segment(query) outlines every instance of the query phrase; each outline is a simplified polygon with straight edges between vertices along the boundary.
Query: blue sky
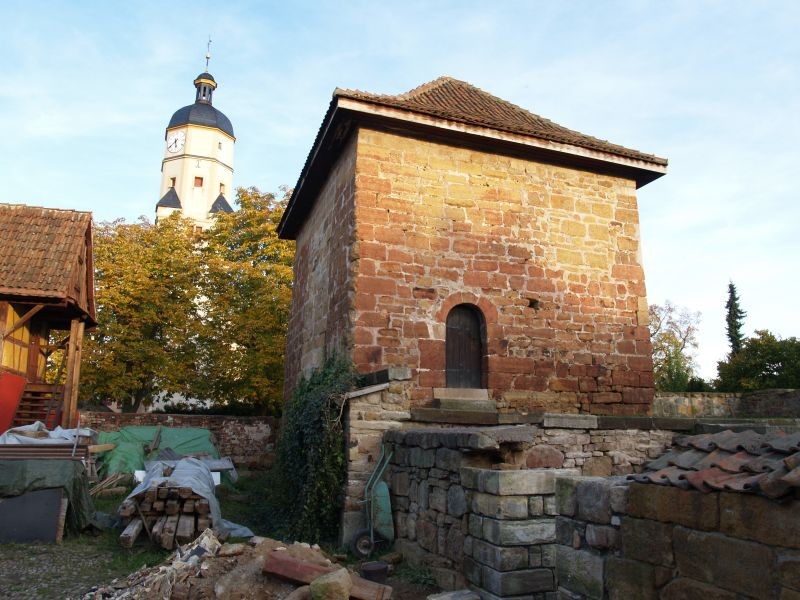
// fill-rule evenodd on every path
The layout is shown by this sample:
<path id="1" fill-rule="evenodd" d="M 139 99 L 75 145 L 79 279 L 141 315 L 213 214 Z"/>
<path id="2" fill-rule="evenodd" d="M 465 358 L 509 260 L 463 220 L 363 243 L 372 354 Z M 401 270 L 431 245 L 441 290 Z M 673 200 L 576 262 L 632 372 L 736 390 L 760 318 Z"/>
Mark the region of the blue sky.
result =
<path id="1" fill-rule="evenodd" d="M 152 217 L 159 187 L 164 129 L 173 111 L 194 100 L 193 78 L 202 70 L 207 35 L 213 38 L 211 70 L 220 84 L 214 104 L 231 118 L 237 136 L 234 184 L 276 191 L 281 184 L 294 185 L 335 86 L 385 93 L 399 93 L 444 74 L 464 80 L 573 129 L 670 159 L 669 175 L 639 190 L 644 259 L 650 303 L 671 301 L 702 313 L 698 359 L 702 374 L 709 378 L 726 352 L 724 305 L 729 278 L 737 284 L 747 316 L 745 332 L 766 328 L 784 337 L 800 335 L 800 280 L 796 265 L 800 252 L 800 204 L 795 179 L 800 163 L 800 35 L 800 2 L 642 2 L 488 2 L 456 2 L 12 2 L 0 4 L 0 75 L 0 125 L 5 141 L 0 150 L 3 180 L 0 201 L 91 210 L 97 219 Z"/>

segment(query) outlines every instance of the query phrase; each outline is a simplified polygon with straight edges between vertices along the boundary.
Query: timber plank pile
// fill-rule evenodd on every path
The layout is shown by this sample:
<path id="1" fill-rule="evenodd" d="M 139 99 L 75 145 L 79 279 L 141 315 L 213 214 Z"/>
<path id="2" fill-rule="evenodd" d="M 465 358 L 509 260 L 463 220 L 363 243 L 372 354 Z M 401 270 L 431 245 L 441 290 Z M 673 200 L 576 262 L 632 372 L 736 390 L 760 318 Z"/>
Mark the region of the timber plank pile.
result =
<path id="1" fill-rule="evenodd" d="M 153 486 L 122 503 L 118 511 L 123 523 L 126 527 L 120 536 L 120 544 L 127 548 L 131 548 L 143 530 L 148 534 L 152 542 L 167 550 L 194 540 L 204 531 L 213 525 L 209 501 L 196 493 L 191 487 L 173 486 L 165 482 L 158 486 Z"/>

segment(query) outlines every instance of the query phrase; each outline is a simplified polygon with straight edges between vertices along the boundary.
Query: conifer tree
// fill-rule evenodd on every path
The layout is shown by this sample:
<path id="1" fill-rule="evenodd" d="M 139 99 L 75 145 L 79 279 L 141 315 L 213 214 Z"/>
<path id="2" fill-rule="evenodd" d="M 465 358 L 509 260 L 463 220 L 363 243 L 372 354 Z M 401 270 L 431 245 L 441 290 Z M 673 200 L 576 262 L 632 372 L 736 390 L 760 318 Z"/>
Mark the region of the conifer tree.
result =
<path id="1" fill-rule="evenodd" d="M 728 299 L 725 306 L 727 310 L 726 323 L 726 330 L 731 350 L 731 356 L 734 356 L 741 351 L 744 340 L 744 336 L 742 332 L 743 324 L 743 320 L 746 315 L 745 311 L 741 309 L 737 292 L 736 287 L 731 280 L 728 289 Z"/>

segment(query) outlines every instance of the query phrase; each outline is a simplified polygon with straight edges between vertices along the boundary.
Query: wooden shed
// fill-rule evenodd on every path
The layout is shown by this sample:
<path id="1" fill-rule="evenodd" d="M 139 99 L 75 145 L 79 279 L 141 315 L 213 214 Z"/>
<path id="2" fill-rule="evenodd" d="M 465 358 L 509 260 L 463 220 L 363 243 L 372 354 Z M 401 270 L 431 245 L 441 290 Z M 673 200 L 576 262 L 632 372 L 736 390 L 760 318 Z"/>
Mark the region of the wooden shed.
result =
<path id="1" fill-rule="evenodd" d="M 12 388 L 24 378 L 24 391 L 11 419 L 14 426 L 44 419 L 50 427 L 60 424 L 65 427 L 75 427 L 81 354 L 85 328 L 96 326 L 92 248 L 92 213 L 18 205 L 0 204 L 0 345 L 0 387 Z M 62 373 L 51 373 L 50 379 L 64 383 L 48 383 L 47 359 L 60 348 L 66 352 L 66 359 Z"/>

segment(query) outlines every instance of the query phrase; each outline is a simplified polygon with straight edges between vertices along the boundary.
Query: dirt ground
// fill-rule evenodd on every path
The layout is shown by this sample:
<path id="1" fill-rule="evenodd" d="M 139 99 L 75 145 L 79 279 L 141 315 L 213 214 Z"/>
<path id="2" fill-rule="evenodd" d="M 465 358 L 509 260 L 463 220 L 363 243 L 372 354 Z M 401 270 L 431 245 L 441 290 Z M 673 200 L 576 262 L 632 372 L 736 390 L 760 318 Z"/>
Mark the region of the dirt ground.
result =
<path id="1" fill-rule="evenodd" d="M 142 539 L 129 551 L 118 544 L 119 532 L 109 531 L 96 536 L 85 534 L 78 536 L 67 536 L 62 544 L 0 544 L 0 600 L 69 600 L 78 599 L 97 586 L 109 586 L 114 579 L 124 579 L 144 566 L 155 567 L 171 555 Z M 248 482 L 257 488 L 260 482 L 246 480 L 237 486 L 239 495 L 220 493 L 223 514 L 228 518 L 251 527 L 257 534 L 268 536 L 270 532 L 261 530 L 262 521 L 258 512 L 253 510 L 253 503 L 247 496 L 252 493 Z M 393 600 L 424 600 L 428 595 L 438 591 L 423 570 L 408 568 L 401 564 L 386 583 L 393 587 Z M 96 509 L 113 512 L 123 496 L 96 500 Z M 295 587 L 276 583 L 273 598 L 281 598 Z M 218 568 L 228 572 L 234 570 L 234 560 L 220 561 Z M 352 561 L 345 566 L 357 572 L 359 566 Z M 209 598 L 215 598 L 213 590 L 205 590 Z M 248 577 L 263 577 L 252 572 Z M 270 541 L 269 547 L 281 542 Z M 292 552 L 308 552 L 296 549 Z M 297 558 L 313 558 L 309 555 Z"/>

